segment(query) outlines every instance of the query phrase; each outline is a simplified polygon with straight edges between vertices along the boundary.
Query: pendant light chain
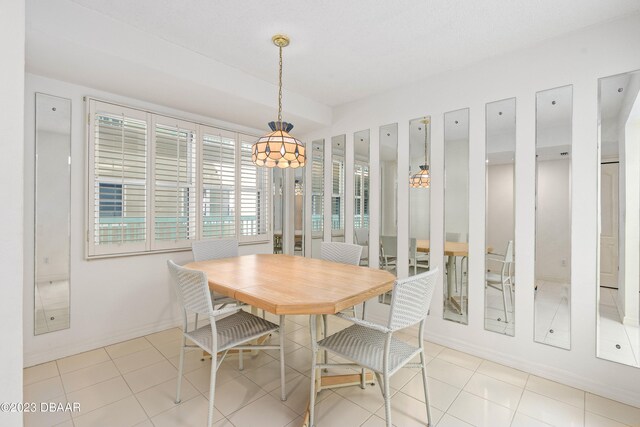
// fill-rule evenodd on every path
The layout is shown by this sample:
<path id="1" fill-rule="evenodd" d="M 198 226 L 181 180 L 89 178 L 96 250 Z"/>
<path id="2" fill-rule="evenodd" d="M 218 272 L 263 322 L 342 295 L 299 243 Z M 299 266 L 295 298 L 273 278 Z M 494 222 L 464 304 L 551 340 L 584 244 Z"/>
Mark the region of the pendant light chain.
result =
<path id="1" fill-rule="evenodd" d="M 282 122 L 282 78 L 283 60 L 283 56 L 282 52 L 283 50 L 282 46 L 279 46 L 279 89 L 278 102 L 279 106 L 278 115 L 278 122 Z"/>

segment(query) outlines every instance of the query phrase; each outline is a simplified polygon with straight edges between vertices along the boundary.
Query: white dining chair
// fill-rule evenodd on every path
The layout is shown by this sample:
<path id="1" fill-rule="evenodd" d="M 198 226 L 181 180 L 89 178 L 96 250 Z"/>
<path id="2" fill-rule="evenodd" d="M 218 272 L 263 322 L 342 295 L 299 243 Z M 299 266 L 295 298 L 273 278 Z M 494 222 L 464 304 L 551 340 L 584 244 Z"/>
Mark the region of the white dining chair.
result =
<path id="1" fill-rule="evenodd" d="M 363 248 L 359 245 L 337 242 L 321 242 L 321 259 L 334 262 L 359 266 Z M 355 317 L 356 316 L 355 307 L 350 308 L 350 309 Z M 365 303 L 363 303 L 362 315 L 364 319 Z M 326 321 L 326 316 L 324 316 L 324 317 Z"/>
<path id="2" fill-rule="evenodd" d="M 513 251 L 513 240 L 509 240 L 504 254 L 490 253 L 487 254 L 487 260 L 490 261 L 501 264 L 501 270 L 500 274 L 487 271 L 486 276 L 485 288 L 490 287 L 499 291 L 502 292 L 504 313 L 506 323 L 510 322 L 507 304 L 507 292 L 509 296 L 511 307 L 513 307 L 513 274 L 512 270 L 514 258 Z"/>
<path id="3" fill-rule="evenodd" d="M 239 252 L 238 249 L 239 247 L 237 239 L 217 239 L 211 240 L 197 241 L 192 243 L 192 254 L 195 262 L 234 257 L 238 256 Z M 237 300 L 215 292 L 211 291 L 211 296 L 214 307 L 223 308 L 228 304 L 238 304 Z M 195 318 L 195 326 L 197 329 L 198 317 L 197 312 Z"/>
<path id="4" fill-rule="evenodd" d="M 312 363 L 310 395 L 310 427 L 314 426 L 315 398 L 316 394 L 314 377 L 317 369 L 325 369 L 335 367 L 364 367 L 374 372 L 385 402 L 386 427 L 391 427 L 391 405 L 390 378 L 403 367 L 420 368 L 422 372 L 423 385 L 427 415 L 427 425 L 431 426 L 431 414 L 429 405 L 426 363 L 423 338 L 425 323 L 435 286 L 438 268 L 431 271 L 397 281 L 394 285 L 388 321 L 383 325 L 340 314 L 338 316 L 353 323 L 353 325 L 320 341 L 316 341 L 316 326 L 312 315 L 310 320 L 312 351 Z M 409 327 L 419 324 L 417 347 L 394 337 L 394 332 Z M 321 349 L 333 353 L 353 363 L 326 363 L 317 363 L 317 352 Z M 420 358 L 420 363 L 410 363 L 417 354 Z"/>
<path id="5" fill-rule="evenodd" d="M 168 265 L 183 313 L 183 337 L 180 351 L 176 397 L 176 404 L 181 402 L 181 386 L 184 367 L 184 356 L 186 348 L 199 347 L 212 355 L 212 364 L 210 377 L 209 398 L 208 427 L 212 427 L 215 396 L 216 373 L 230 349 L 259 350 L 279 349 L 280 353 L 281 400 L 286 400 L 285 381 L 284 346 L 284 316 L 280 316 L 280 326 L 266 320 L 241 310 L 241 306 L 235 305 L 215 310 L 212 303 L 207 277 L 204 272 L 187 269 L 176 264 L 169 259 Z M 280 341 L 278 345 L 253 345 L 248 342 L 279 330 Z M 209 324 L 188 330 L 188 312 L 198 313 L 209 318 Z M 187 345 L 187 340 L 192 342 L 196 345 Z M 218 361 L 217 353 L 223 353 Z"/>

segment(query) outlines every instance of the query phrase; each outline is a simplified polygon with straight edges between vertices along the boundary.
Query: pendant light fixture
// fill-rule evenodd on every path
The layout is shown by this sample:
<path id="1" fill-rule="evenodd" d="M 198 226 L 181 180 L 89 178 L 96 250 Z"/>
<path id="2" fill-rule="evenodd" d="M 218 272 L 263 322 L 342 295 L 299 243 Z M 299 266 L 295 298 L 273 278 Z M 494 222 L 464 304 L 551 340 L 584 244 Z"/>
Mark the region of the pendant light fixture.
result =
<path id="1" fill-rule="evenodd" d="M 277 121 L 273 121 L 268 124 L 271 130 L 271 132 L 261 137 L 252 147 L 252 160 L 255 165 L 260 166 L 285 168 L 289 167 L 293 168 L 304 167 L 306 160 L 305 147 L 301 142 L 288 133 L 293 127 L 292 124 L 282 121 L 282 49 L 290 44 L 288 36 L 277 34 L 272 37 L 272 41 L 279 49 L 279 82 L 278 105 L 278 114 Z"/>
<path id="2" fill-rule="evenodd" d="M 410 178 L 410 188 L 430 188 L 430 171 L 428 155 L 428 126 L 430 123 L 430 118 L 426 118 L 420 121 L 424 124 L 425 138 L 425 147 L 424 164 L 420 165 L 420 171 L 414 174 Z"/>

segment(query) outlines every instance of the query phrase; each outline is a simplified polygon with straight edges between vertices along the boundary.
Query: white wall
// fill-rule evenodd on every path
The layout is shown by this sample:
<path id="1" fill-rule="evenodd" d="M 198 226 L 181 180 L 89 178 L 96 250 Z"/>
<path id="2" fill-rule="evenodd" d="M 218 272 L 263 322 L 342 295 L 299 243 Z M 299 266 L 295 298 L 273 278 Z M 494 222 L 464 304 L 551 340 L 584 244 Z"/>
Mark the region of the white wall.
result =
<path id="1" fill-rule="evenodd" d="M 509 240 L 514 240 L 514 184 L 513 177 L 514 169 L 513 164 L 488 165 L 487 172 L 487 178 L 488 182 L 486 208 L 487 208 L 486 245 L 492 248 L 494 252 L 502 254 L 504 253 Z"/>
<path id="2" fill-rule="evenodd" d="M 24 137 L 25 157 L 24 185 L 25 199 L 25 223 L 33 224 L 34 201 L 33 197 L 35 98 L 35 91 L 71 99 L 72 103 L 71 194 L 71 242 L 70 313 L 71 325 L 69 329 L 37 336 L 33 336 L 33 227 L 26 227 L 24 239 L 24 365 L 28 366 L 161 330 L 178 324 L 178 313 L 165 262 L 170 258 L 180 263 L 191 261 L 191 251 L 89 260 L 84 259 L 84 243 L 86 192 L 87 179 L 85 169 L 87 150 L 87 139 L 85 134 L 86 114 L 82 96 L 92 96 L 183 118 L 254 134 L 260 131 L 178 111 L 72 84 L 28 74 L 26 80 Z M 241 254 L 273 251 L 270 244 L 240 246 Z M 10 160 L 13 168 L 20 162 Z M 18 329 L 13 322 L 12 329 Z"/>
<path id="3" fill-rule="evenodd" d="M 536 233 L 536 256 L 535 261 L 536 279 L 560 283 L 570 283 L 571 250 L 571 197 L 570 193 L 571 185 L 570 181 L 571 163 L 569 159 L 538 161 L 538 175 Z M 580 209 L 579 202 L 576 207 Z"/>
<path id="4" fill-rule="evenodd" d="M 25 38 L 25 6 L 23 1 L 3 2 L 0 11 L 0 51 L 3 57 L 0 69 L 0 139 L 2 143 L 2 155 L 0 159 L 0 177 L 4 187 L 5 206 L 0 223 L 0 234 L 2 238 L 0 249 L 0 257 L 2 264 L 2 290 L 0 294 L 0 337 L 2 337 L 2 351 L 0 351 L 0 402 L 22 402 L 22 390 L 23 342 L 22 338 L 23 248 L 23 200 L 20 193 L 23 183 L 24 78 Z M 0 417 L 0 424 L 7 427 L 22 426 L 22 416 L 21 412 L 9 413 L 1 412 Z"/>
<path id="5" fill-rule="evenodd" d="M 431 218 L 432 266 L 442 269 L 443 191 L 443 113 L 470 106 L 470 189 L 469 326 L 442 320 L 442 282 L 438 281 L 426 336 L 431 340 L 552 379 L 640 406 L 639 371 L 635 368 L 614 363 L 596 358 L 596 248 L 598 243 L 597 226 L 597 78 L 640 69 L 640 13 L 631 16 L 570 34 L 511 54 L 492 58 L 464 69 L 456 70 L 335 108 L 333 127 L 306 135 L 306 140 L 371 128 L 372 171 L 379 170 L 377 128 L 384 123 L 398 123 L 399 182 L 404 182 L 408 174 L 409 120 L 428 113 L 432 118 L 432 165 Z M 535 95 L 538 91 L 573 84 L 573 102 L 572 199 L 576 205 L 572 212 L 572 349 L 569 351 L 533 342 L 535 187 Z M 517 276 L 515 338 L 484 330 L 483 292 L 485 233 L 485 103 L 511 97 L 517 97 L 517 118 L 515 243 Z M 379 223 L 379 182 L 374 175 L 372 180 L 371 259 L 376 261 Z M 367 312 L 382 322 L 388 308 L 373 302 Z M 399 211 L 407 216 L 408 188 L 399 187 Z M 398 240 L 408 238 L 408 221 L 399 218 Z"/>
<path id="6" fill-rule="evenodd" d="M 445 229 L 446 233 L 453 233 L 459 236 L 456 241 L 467 241 L 467 235 L 469 231 L 469 175 L 468 171 L 469 159 L 469 141 L 465 139 L 463 140 L 447 141 L 445 144 L 445 172 L 446 176 L 445 191 L 445 218 L 446 222 Z"/>

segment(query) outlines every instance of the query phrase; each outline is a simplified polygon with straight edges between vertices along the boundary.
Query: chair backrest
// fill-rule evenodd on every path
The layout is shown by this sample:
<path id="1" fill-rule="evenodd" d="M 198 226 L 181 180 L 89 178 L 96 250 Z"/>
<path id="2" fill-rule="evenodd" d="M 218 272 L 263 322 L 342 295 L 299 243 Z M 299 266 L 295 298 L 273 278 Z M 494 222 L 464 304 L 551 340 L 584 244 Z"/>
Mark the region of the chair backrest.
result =
<path id="1" fill-rule="evenodd" d="M 369 229 L 367 228 L 354 228 L 355 243 L 359 245 L 364 246 L 368 245 L 369 235 Z"/>
<path id="2" fill-rule="evenodd" d="M 415 238 L 410 238 L 409 253 L 409 257 L 412 259 L 416 257 L 417 253 L 417 239 Z"/>
<path id="3" fill-rule="evenodd" d="M 433 295 L 435 287 L 438 271 L 438 267 L 436 269 L 404 279 L 396 280 L 393 290 L 389 318 L 389 328 L 394 331 L 417 324 L 426 318 Z"/>
<path id="4" fill-rule="evenodd" d="M 505 251 L 504 259 L 505 263 L 511 263 L 514 261 L 513 246 L 513 240 L 509 240 L 506 248 Z"/>
<path id="5" fill-rule="evenodd" d="M 459 242 L 462 236 L 462 234 L 457 232 L 446 232 L 445 235 L 445 240 L 448 242 Z"/>
<path id="6" fill-rule="evenodd" d="M 216 240 L 210 240 L 194 242 L 192 245 L 192 250 L 194 261 L 203 261 L 215 259 L 233 257 L 238 256 L 238 241 L 235 239 L 220 239 Z"/>
<path id="7" fill-rule="evenodd" d="M 167 262 L 180 304 L 186 310 L 211 317 L 215 314 L 211 300 L 207 277 L 204 272 L 188 269 L 175 264 L 172 260 L 168 260 Z"/>
<path id="8" fill-rule="evenodd" d="M 363 247 L 358 245 L 336 242 L 321 242 L 321 259 L 346 264 L 359 265 Z"/>
<path id="9" fill-rule="evenodd" d="M 397 236 L 380 236 L 380 243 L 382 250 L 382 254 L 386 257 L 397 257 Z"/>

